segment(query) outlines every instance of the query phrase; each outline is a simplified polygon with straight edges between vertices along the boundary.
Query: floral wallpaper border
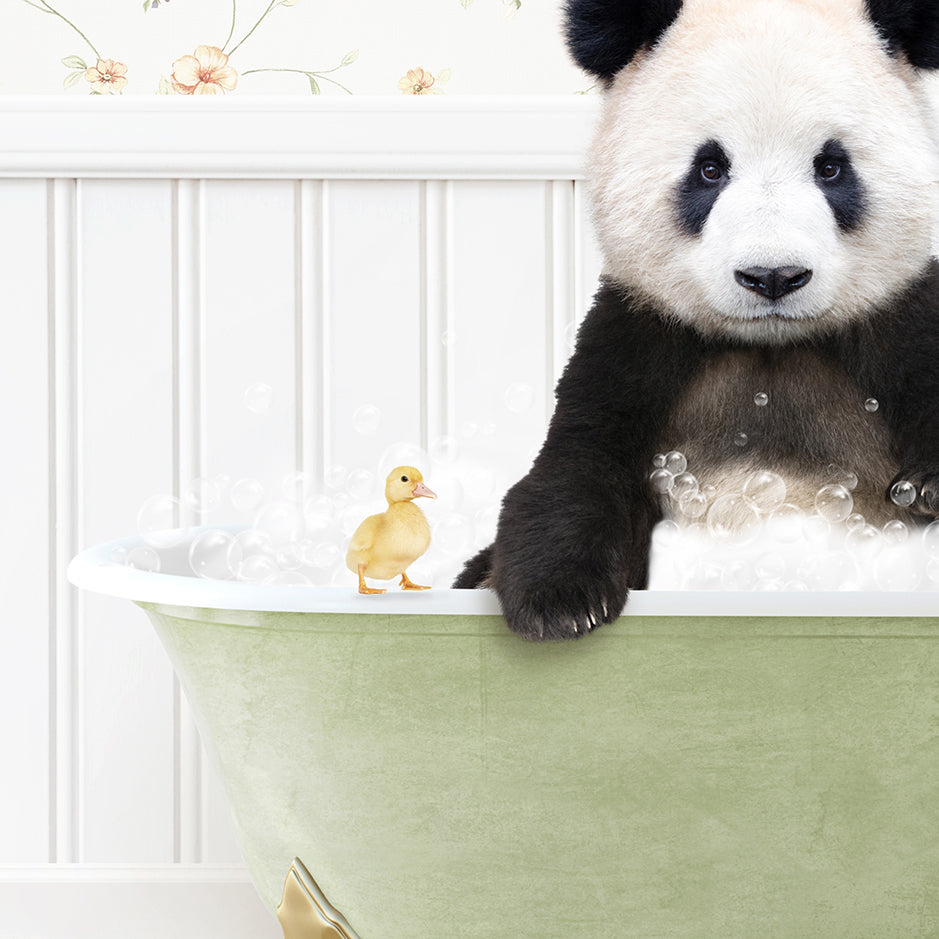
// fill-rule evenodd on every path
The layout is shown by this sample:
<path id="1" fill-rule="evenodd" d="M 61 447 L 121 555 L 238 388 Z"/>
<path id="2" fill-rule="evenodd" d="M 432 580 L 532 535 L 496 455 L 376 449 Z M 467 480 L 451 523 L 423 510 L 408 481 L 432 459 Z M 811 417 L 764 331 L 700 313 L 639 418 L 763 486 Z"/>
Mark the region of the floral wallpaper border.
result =
<path id="1" fill-rule="evenodd" d="M 355 94 L 354 67 L 360 58 L 360 49 L 336 50 L 334 61 L 294 65 L 269 64 L 270 58 L 252 61 L 252 47 L 260 36 L 271 29 L 279 9 L 310 5 L 304 0 L 269 0 L 259 14 L 259 7 L 249 12 L 250 0 L 224 0 L 229 6 L 227 36 L 199 36 L 205 41 L 167 61 L 153 91 L 168 95 L 226 95 L 245 88 L 248 78 L 265 72 L 302 77 L 302 87 L 315 95 L 327 92 L 342 94 Z M 98 11 L 72 12 L 76 0 L 16 0 L 35 10 L 35 14 L 53 18 L 68 29 L 80 48 L 59 59 L 64 71 L 61 82 L 63 90 L 85 88 L 90 94 L 105 95 L 123 94 L 127 88 L 139 94 L 149 92 L 141 90 L 141 69 L 136 69 L 132 56 L 114 48 L 113 33 L 107 48 L 95 37 L 96 29 L 100 34 L 107 15 Z M 444 94 L 453 72 L 449 64 L 428 68 L 426 62 L 408 61 L 402 56 L 395 90 L 406 95 Z M 472 9 L 499 4 L 506 20 L 521 18 L 528 12 L 528 0 L 435 0 L 438 9 L 447 4 L 464 16 Z M 404 36 L 410 25 L 408 18 L 412 16 L 415 23 L 440 14 L 412 2 L 399 2 L 395 15 Z M 142 0 L 143 13 L 148 19 L 166 17 L 193 0 L 160 0 Z M 332 0 L 331 16 L 345 17 L 344 0 Z M 470 51 L 479 61 L 486 52 L 478 45 Z M 376 6 L 384 3 L 385 11 L 395 0 L 370 0 Z M 451 38 L 453 33 L 438 24 L 439 35 Z M 225 7 L 220 2 L 213 15 L 225 14 Z M 546 6 L 559 8 L 562 0 L 552 0 Z M 279 29 L 288 31 L 293 27 L 280 20 Z M 348 9 L 350 19 L 361 13 L 361 2 L 358 11 Z M 563 42 L 559 40 L 560 60 L 564 59 Z M 496 38 L 495 44 L 505 45 L 505 36 Z M 526 34 L 517 30 L 518 42 Z M 590 88 L 570 88 L 575 93 Z M 386 92 L 393 92 L 389 81 Z"/>

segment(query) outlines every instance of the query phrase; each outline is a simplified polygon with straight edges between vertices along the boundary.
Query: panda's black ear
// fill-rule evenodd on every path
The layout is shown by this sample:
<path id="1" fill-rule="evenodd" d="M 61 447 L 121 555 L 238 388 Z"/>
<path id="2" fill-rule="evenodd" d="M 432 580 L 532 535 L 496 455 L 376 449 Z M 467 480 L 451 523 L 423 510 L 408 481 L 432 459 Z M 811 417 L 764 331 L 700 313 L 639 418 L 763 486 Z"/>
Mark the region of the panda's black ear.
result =
<path id="1" fill-rule="evenodd" d="M 939 4 L 934 0 L 866 0 L 867 11 L 892 53 L 902 52 L 913 66 L 925 69 L 939 69 Z"/>
<path id="2" fill-rule="evenodd" d="M 682 0 L 566 0 L 566 37 L 571 54 L 580 67 L 608 82 L 641 48 L 653 45 L 672 23 L 680 11 Z"/>

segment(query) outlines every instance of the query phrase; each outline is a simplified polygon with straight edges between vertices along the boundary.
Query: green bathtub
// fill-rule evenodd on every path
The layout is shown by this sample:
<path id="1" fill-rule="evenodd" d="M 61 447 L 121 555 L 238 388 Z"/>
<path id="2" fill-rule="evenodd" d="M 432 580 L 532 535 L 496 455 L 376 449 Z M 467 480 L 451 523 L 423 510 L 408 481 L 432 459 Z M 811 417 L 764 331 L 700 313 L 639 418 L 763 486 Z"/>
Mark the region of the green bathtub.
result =
<path id="1" fill-rule="evenodd" d="M 275 911 L 293 858 L 299 857 L 344 925 L 308 935 L 387 939 L 626 939 L 630 937 L 922 937 L 939 935 L 939 600 L 935 594 L 636 594 L 620 620 L 574 643 L 529 644 L 509 634 L 489 593 L 454 591 L 363 598 L 345 588 L 249 587 L 132 570 L 103 562 L 108 545 L 86 554 L 70 576 L 82 586 L 135 599 L 146 611 L 170 654 L 226 785 L 246 859 L 264 903 Z"/>

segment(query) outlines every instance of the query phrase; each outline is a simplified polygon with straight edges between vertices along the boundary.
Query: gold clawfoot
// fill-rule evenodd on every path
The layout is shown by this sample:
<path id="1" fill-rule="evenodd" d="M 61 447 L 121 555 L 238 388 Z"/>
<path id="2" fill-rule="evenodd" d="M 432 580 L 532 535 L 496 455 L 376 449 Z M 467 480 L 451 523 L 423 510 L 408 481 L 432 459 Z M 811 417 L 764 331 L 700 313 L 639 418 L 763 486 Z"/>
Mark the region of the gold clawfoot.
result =
<path id="1" fill-rule="evenodd" d="M 332 907 L 299 858 L 295 858 L 286 878 L 282 898 L 276 912 L 284 933 L 284 939 L 359 939 L 342 915 Z"/>

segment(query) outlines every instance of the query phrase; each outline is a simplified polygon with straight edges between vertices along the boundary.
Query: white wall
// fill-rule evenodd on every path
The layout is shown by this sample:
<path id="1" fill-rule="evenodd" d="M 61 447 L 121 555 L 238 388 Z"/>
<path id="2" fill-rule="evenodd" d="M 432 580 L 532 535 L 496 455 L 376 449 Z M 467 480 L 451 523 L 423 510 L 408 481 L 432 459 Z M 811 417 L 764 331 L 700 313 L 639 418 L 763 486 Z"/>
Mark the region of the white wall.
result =
<path id="1" fill-rule="evenodd" d="M 3 290 L 0 384 L 9 445 L 0 466 L 5 522 L 0 549 L 0 939 L 125 936 L 128 914 L 138 936 L 235 937 L 279 934 L 246 880 L 219 784 L 209 769 L 172 671 L 143 614 L 129 603 L 78 593 L 64 582 L 65 565 L 78 548 L 135 531 L 138 506 L 154 492 L 181 495 L 191 478 L 218 474 L 258 477 L 271 489 L 288 470 L 304 470 L 314 491 L 323 491 L 334 464 L 380 471 L 379 454 L 397 440 L 432 449 L 427 475 L 446 511 L 460 467 L 477 466 L 493 477 L 473 498 L 492 505 L 526 468 L 551 410 L 551 389 L 567 355 L 571 327 L 586 309 L 599 268 L 584 216 L 580 163 L 594 112 L 589 98 L 435 101 L 429 110 L 392 100 L 332 109 L 326 100 L 180 109 L 173 100 L 131 102 L 0 99 L 0 280 Z M 244 407 L 244 389 L 259 380 L 273 388 L 271 408 L 256 414 Z M 352 416 L 364 404 L 377 405 L 383 417 L 373 434 L 362 435 Z M 458 441 L 456 464 L 435 443 L 445 437 Z M 442 577 L 460 560 L 442 553 L 435 562 Z"/>

